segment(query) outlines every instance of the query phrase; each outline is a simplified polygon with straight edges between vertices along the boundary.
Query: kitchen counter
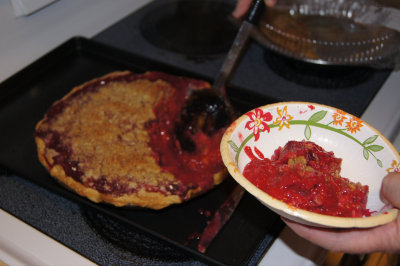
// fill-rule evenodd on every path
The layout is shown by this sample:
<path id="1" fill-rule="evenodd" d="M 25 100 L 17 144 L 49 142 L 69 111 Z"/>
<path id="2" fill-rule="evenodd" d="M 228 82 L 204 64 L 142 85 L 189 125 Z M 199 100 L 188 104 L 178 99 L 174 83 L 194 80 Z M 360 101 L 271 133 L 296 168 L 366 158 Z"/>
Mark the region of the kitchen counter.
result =
<path id="1" fill-rule="evenodd" d="M 5 0 L 0 0 L 0 30 L 2 37 L 0 44 L 0 83 L 71 37 L 76 36 L 92 37 L 135 10 L 150 0 L 120 0 L 116 1 L 100 0 L 74 1 L 61 0 L 27 17 L 14 18 L 11 4 Z M 59 259 L 63 257 L 69 262 L 76 260 L 78 264 L 86 265 L 91 263 L 87 259 L 65 247 L 53 239 L 42 234 L 33 227 L 28 226 L 23 222 L 2 211 L 0 211 L 0 222 L 2 229 L 0 233 L 0 260 L 10 264 L 29 262 L 29 258 L 22 258 L 22 254 L 34 254 L 39 257 L 31 261 L 39 261 L 44 264 L 54 264 L 54 257 L 44 253 L 38 253 L 37 248 L 38 242 L 26 241 L 32 237 L 39 239 L 42 246 L 49 246 L 48 252 L 55 251 Z M 378 94 L 367 109 L 362 118 L 375 127 L 391 140 L 397 142 L 396 147 L 400 150 L 400 141 L 398 135 L 400 124 L 400 91 L 397 86 L 400 82 L 400 72 L 393 72 Z M 280 265 L 291 265 L 295 264 L 310 265 L 320 263 L 323 259 L 325 251 L 298 237 L 292 232 L 286 228 L 267 252 L 260 265 L 275 265 L 278 261 Z"/>

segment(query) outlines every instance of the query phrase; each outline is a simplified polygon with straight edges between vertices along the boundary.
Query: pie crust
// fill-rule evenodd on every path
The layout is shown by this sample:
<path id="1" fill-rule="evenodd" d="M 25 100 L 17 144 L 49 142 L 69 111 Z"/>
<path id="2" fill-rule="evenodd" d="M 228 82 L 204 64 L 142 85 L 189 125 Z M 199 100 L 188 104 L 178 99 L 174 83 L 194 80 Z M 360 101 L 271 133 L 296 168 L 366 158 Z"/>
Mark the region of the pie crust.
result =
<path id="1" fill-rule="evenodd" d="M 189 153 L 181 149 L 170 124 L 178 119 L 180 111 L 191 91 L 210 88 L 209 84 L 204 81 L 170 75 L 159 72 L 147 72 L 143 74 L 136 74 L 129 71 L 118 71 L 94 79 L 74 88 L 64 97 L 53 104 L 43 118 L 36 126 L 34 135 L 37 146 L 39 160 L 51 175 L 68 188 L 96 203 L 105 202 L 117 206 L 135 206 L 156 209 L 161 209 L 173 204 L 181 203 L 207 191 L 223 181 L 227 174 L 218 150 L 223 128 L 211 136 L 200 135 L 204 140 L 195 152 Z M 158 151 L 153 148 L 159 145 L 170 145 L 171 149 Z M 171 159 L 165 162 L 163 158 Z"/>

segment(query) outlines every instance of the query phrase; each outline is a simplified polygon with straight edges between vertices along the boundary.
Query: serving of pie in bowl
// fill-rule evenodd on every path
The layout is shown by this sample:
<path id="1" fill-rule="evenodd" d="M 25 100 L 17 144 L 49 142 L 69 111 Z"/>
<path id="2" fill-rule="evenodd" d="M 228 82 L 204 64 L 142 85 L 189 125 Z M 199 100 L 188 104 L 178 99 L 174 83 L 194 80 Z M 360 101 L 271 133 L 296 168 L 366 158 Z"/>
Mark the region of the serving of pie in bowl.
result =
<path id="1" fill-rule="evenodd" d="M 397 217 L 398 210 L 383 202 L 380 197 L 381 181 L 387 173 L 400 171 L 400 157 L 398 152 L 382 134 L 362 120 L 342 110 L 320 104 L 303 102 L 284 102 L 259 107 L 241 116 L 228 127 L 221 141 L 221 152 L 224 163 L 232 176 L 237 182 L 266 206 L 284 217 L 302 223 L 322 227 L 350 228 L 355 227 L 371 227 L 390 222 Z"/>

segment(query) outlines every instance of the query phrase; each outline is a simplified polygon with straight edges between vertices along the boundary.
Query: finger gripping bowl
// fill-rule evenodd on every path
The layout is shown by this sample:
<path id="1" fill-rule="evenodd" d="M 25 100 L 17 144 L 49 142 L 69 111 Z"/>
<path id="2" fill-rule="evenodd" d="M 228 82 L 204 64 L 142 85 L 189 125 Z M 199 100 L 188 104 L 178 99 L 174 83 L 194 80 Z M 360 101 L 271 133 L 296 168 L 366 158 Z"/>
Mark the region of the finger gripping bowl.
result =
<path id="1" fill-rule="evenodd" d="M 398 152 L 388 140 L 378 131 L 360 119 L 339 109 L 319 104 L 303 102 L 283 102 L 262 106 L 250 111 L 240 117 L 229 126 L 221 141 L 221 153 L 224 164 L 234 179 L 251 194 L 266 206 L 280 215 L 300 223 L 321 227 L 353 228 L 351 227 L 365 228 L 377 226 L 393 221 L 397 216 L 398 210 L 384 203 L 380 197 L 380 190 L 382 179 L 390 172 L 400 172 L 400 157 Z M 250 160 L 244 149 L 259 150 L 266 158 L 270 158 L 276 149 L 291 140 L 298 141 L 304 140 L 313 142 L 321 147 L 326 151 L 332 151 L 337 158 L 342 158 L 341 170 L 340 174 L 353 182 L 358 182 L 369 187 L 367 207 L 372 215 L 358 218 L 342 217 L 321 214 L 297 208 L 274 198 L 254 185 L 241 174 Z"/>

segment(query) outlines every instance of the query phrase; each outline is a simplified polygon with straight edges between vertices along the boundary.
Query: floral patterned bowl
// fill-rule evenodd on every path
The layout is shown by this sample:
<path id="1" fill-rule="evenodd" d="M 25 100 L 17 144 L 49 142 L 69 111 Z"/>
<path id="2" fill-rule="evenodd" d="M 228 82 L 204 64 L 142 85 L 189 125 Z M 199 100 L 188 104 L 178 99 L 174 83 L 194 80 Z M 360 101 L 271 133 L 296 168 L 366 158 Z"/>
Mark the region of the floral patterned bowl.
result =
<path id="1" fill-rule="evenodd" d="M 265 205 L 283 217 L 305 224 L 322 227 L 329 227 L 348 228 L 355 227 L 366 228 L 388 223 L 396 218 L 398 210 L 382 202 L 380 198 L 381 182 L 386 173 L 400 171 L 400 155 L 393 146 L 382 134 L 360 119 L 341 110 L 320 104 L 301 102 L 283 102 L 260 107 L 248 112 L 234 121 L 226 131 L 221 142 L 221 152 L 223 161 L 233 178 L 243 187 Z M 342 158 L 341 175 L 361 184 L 369 186 L 367 209 L 371 212 L 371 216 L 358 218 L 351 218 L 325 215 L 293 207 L 272 197 L 254 185 L 241 174 L 245 166 L 249 163 L 250 159 L 244 150 L 249 148 L 269 158 L 277 148 L 286 144 L 290 140 L 300 141 L 305 140 L 311 141 L 328 151 L 334 152 L 335 157 Z"/>

